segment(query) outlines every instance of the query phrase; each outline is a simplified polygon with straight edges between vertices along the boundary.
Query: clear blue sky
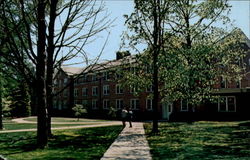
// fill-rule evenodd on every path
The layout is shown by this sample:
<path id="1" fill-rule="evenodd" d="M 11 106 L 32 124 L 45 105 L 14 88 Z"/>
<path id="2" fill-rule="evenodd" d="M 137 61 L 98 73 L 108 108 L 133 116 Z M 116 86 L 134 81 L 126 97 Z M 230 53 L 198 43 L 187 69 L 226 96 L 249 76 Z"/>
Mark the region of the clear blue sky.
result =
<path id="1" fill-rule="evenodd" d="M 129 15 L 133 10 L 133 1 L 131 0 L 104 0 L 108 11 L 110 14 L 110 19 L 117 19 L 113 22 L 114 27 L 110 28 L 110 34 L 107 46 L 106 46 L 104 51 L 101 57 L 101 61 L 106 60 L 110 60 L 115 59 L 115 55 L 118 50 L 120 49 L 121 39 L 122 32 L 127 30 L 126 26 L 124 25 L 125 19 L 122 15 L 127 14 Z M 230 3 L 232 6 L 231 10 L 231 14 L 229 15 L 229 19 L 234 20 L 234 26 L 235 26 L 242 29 L 245 34 L 250 38 L 250 0 L 231 0 Z M 90 45 L 86 47 L 86 51 L 94 57 L 97 53 L 99 53 L 107 35 L 107 32 L 105 32 L 100 35 L 101 37 L 102 38 L 98 38 L 95 42 Z"/>

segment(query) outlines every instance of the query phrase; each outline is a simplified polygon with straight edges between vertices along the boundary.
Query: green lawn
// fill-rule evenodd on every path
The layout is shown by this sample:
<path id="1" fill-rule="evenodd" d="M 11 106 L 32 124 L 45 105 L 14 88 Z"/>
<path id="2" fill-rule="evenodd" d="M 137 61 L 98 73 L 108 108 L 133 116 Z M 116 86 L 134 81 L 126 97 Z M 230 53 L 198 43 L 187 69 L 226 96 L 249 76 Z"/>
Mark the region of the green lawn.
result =
<path id="1" fill-rule="evenodd" d="M 18 160 L 80 160 L 99 160 L 108 148 L 118 135 L 122 129 L 122 126 L 114 126 L 110 127 L 105 127 L 93 128 L 79 129 L 67 130 L 53 131 L 54 137 L 49 140 L 49 147 L 43 150 L 39 149 L 36 149 L 36 141 L 35 137 L 37 132 L 30 132 L 12 133 L 0 134 L 0 154 L 9 159 Z"/>
<path id="2" fill-rule="evenodd" d="M 5 120 L 3 121 L 4 129 L 7 130 L 13 130 L 24 129 L 28 129 L 37 128 L 37 126 L 34 122 L 34 124 L 26 123 L 17 123 L 10 120 Z M 63 127 L 77 126 L 88 125 L 97 124 L 95 123 L 90 123 L 92 122 L 85 124 L 52 124 L 53 129 L 54 128 Z"/>
<path id="3" fill-rule="evenodd" d="M 12 119 L 4 119 L 3 121 L 4 129 L 7 130 L 13 130 L 24 129 L 28 129 L 37 128 L 37 125 L 32 123 L 17 123 L 10 120 Z M 98 120 L 86 121 L 88 120 L 83 121 L 83 120 L 78 122 L 86 122 L 86 124 L 81 124 L 73 123 L 74 122 L 77 122 L 77 120 L 72 118 L 52 118 L 56 121 L 53 122 L 63 122 L 61 123 L 68 122 L 72 122 L 72 123 L 72 124 L 52 124 L 52 127 L 55 128 L 61 127 L 76 126 L 89 125 L 98 124 L 95 122 L 102 122 Z M 35 118 L 27 118 L 27 120 L 34 121 L 37 119 Z M 104 120 L 103 122 L 105 122 Z"/>
<path id="4" fill-rule="evenodd" d="M 166 159 L 187 160 L 192 160 L 205 159 L 210 160 L 216 159 L 245 160 L 250 159 L 250 121 L 230 122 L 212 122 L 200 121 L 202 122 L 187 123 L 169 122 L 171 123 L 165 122 L 159 123 L 159 128 L 160 132 L 156 135 L 151 133 L 151 124 L 147 123 L 144 125 L 146 132 L 147 139 L 149 143 L 154 160 Z"/>

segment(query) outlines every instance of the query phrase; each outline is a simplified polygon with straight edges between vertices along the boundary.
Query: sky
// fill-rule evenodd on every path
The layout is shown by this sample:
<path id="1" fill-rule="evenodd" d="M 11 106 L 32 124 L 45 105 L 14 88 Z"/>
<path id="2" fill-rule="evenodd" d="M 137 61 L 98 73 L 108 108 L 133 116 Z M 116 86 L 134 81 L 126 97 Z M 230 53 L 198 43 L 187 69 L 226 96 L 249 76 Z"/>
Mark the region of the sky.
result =
<path id="1" fill-rule="evenodd" d="M 100 61 L 111 60 L 112 60 L 116 58 L 116 52 L 120 50 L 122 33 L 128 29 L 125 25 L 125 19 L 123 16 L 124 14 L 128 14 L 132 13 L 133 9 L 133 1 L 131 0 L 104 0 L 106 8 L 109 14 L 109 18 L 114 20 L 114 21 L 112 25 L 114 26 L 112 27 L 107 31 L 102 32 L 94 42 L 89 45 L 85 47 L 86 52 L 93 57 L 94 57 L 100 53 L 102 47 L 107 37 L 107 36 L 109 32 L 109 37 L 106 45 L 100 58 Z M 231 13 L 228 15 L 230 19 L 234 21 L 233 24 L 236 27 L 240 28 L 246 34 L 249 39 L 250 37 L 250 0 L 230 0 L 229 2 L 232 7 L 231 9 Z M 77 59 L 73 59 L 74 62 L 78 61 Z M 78 68 L 82 65 L 77 65 Z"/>

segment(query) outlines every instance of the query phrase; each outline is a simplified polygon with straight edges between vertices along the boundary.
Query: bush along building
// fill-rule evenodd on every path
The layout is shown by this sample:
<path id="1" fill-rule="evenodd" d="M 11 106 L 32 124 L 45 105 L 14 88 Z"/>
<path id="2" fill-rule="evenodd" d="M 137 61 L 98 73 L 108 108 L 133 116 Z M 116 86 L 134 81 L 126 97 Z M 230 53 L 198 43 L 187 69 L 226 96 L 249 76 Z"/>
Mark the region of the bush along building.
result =
<path id="1" fill-rule="evenodd" d="M 82 104 L 88 111 L 87 116 L 94 118 L 107 118 L 111 119 L 115 118 L 119 118 L 122 107 L 129 107 L 133 110 L 134 118 L 138 120 L 151 119 L 152 111 L 152 98 L 149 96 L 153 91 L 151 86 L 146 88 L 138 94 L 134 94 L 136 87 L 125 87 L 120 81 L 123 72 L 117 72 L 117 68 L 123 65 L 124 61 L 135 64 L 134 57 L 127 52 L 117 52 L 116 60 L 109 61 L 89 66 L 84 68 L 68 67 L 61 67 L 55 75 L 54 88 L 54 92 L 58 94 L 54 97 L 53 114 L 55 116 L 73 116 L 73 112 L 72 109 L 75 104 Z M 159 119 L 174 120 L 200 120 L 204 119 L 219 120 L 249 119 L 250 108 L 248 101 L 250 94 L 250 42 L 249 40 L 245 35 L 246 41 L 243 47 L 245 55 L 241 62 L 245 69 L 241 80 L 235 81 L 228 81 L 224 78 L 218 77 L 214 86 L 214 90 L 212 94 L 220 96 L 217 100 L 212 102 L 206 101 L 198 105 L 193 105 L 189 104 L 188 100 L 179 100 L 172 103 L 160 103 L 158 107 Z"/>

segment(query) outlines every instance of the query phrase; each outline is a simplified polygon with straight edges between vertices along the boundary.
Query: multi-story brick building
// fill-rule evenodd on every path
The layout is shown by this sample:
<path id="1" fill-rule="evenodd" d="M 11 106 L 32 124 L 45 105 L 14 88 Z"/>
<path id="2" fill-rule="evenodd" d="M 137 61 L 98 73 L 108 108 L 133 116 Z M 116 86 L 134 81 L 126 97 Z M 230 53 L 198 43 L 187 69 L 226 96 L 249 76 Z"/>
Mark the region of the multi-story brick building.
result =
<path id="1" fill-rule="evenodd" d="M 88 115 L 94 117 L 107 117 L 111 107 L 117 109 L 117 115 L 123 106 L 129 106 L 133 110 L 134 114 L 137 119 L 147 119 L 152 112 L 152 99 L 148 98 L 148 95 L 152 92 L 152 88 L 146 88 L 144 92 L 142 92 L 138 95 L 133 95 L 133 89 L 127 88 L 122 88 L 118 82 L 119 76 L 115 71 L 116 67 L 122 65 L 122 57 L 118 56 L 116 60 L 105 62 L 84 68 L 68 67 L 63 67 L 56 73 L 55 84 L 55 92 L 60 92 L 64 87 L 64 90 L 54 98 L 54 107 L 53 114 L 56 115 L 72 116 L 72 107 L 76 104 L 82 104 L 88 108 Z M 250 108 L 248 100 L 250 96 L 250 42 L 246 37 L 246 44 L 244 48 L 247 52 L 243 61 L 246 66 L 246 71 L 242 80 L 235 82 L 228 82 L 220 78 L 215 86 L 214 94 L 221 95 L 221 100 L 216 103 L 211 103 L 207 102 L 195 107 L 188 104 L 188 101 L 178 101 L 171 104 L 158 104 L 159 116 L 163 119 L 168 119 L 171 117 L 174 119 L 185 119 L 192 114 L 195 118 L 202 119 L 240 118 L 247 118 L 250 113 Z M 128 57 L 132 60 L 131 56 Z"/>

